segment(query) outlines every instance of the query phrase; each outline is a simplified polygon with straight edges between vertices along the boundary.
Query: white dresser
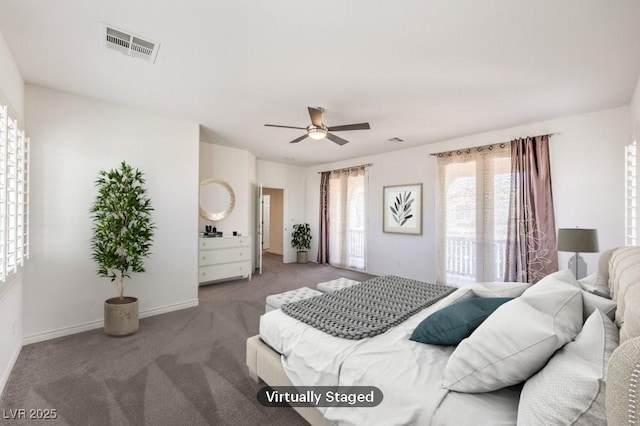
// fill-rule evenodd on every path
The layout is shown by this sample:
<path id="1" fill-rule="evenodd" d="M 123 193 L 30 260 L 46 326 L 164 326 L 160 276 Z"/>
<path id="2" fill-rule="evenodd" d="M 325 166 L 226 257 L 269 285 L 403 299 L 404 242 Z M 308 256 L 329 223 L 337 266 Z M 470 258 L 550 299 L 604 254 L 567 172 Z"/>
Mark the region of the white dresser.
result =
<path id="1" fill-rule="evenodd" d="M 229 236 L 231 237 L 199 238 L 199 284 L 238 277 L 248 277 L 251 281 L 252 267 L 252 260 L 251 253 L 252 249 L 250 236 Z"/>

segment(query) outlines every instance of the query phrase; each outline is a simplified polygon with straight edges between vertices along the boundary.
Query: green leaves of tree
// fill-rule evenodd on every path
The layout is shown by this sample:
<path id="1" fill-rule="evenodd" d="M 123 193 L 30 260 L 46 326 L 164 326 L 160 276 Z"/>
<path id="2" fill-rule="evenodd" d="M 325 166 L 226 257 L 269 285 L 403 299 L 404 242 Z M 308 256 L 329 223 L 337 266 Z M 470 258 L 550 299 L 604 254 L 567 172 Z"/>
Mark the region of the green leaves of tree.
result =
<path id="1" fill-rule="evenodd" d="M 143 258 L 148 256 L 152 245 L 155 227 L 151 217 L 152 206 L 144 187 L 145 181 L 142 172 L 123 161 L 119 168 L 108 171 L 100 171 L 95 183 L 98 193 L 90 211 L 93 219 L 92 257 L 97 264 L 97 274 L 102 277 L 109 277 L 112 281 L 119 280 L 120 288 L 120 297 L 123 297 L 124 278 L 130 278 L 132 272 L 144 272 Z"/>
<path id="2" fill-rule="evenodd" d="M 310 225 L 306 223 L 301 224 L 297 224 L 293 226 L 292 240 L 291 245 L 299 251 L 310 250 L 312 236 L 311 234 Z"/>

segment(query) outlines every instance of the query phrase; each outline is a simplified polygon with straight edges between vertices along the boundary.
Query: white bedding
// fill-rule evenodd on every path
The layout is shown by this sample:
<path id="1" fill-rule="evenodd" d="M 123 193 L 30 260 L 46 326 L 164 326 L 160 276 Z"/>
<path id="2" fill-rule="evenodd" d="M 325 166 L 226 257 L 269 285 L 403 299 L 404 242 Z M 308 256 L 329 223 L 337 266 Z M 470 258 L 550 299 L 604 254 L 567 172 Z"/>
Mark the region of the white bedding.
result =
<path id="1" fill-rule="evenodd" d="M 472 425 L 511 426 L 516 425 L 521 386 L 514 386 L 487 393 L 460 393 L 452 391 L 448 392 L 432 419 L 431 426 Z"/>
<path id="2" fill-rule="evenodd" d="M 419 312 L 401 324 L 378 336 L 355 341 L 334 337 L 290 317 L 278 309 L 261 316 L 260 335 L 263 340 L 282 355 L 282 363 L 287 376 L 295 386 L 348 386 L 376 386 L 382 390 L 384 398 L 380 405 L 372 408 L 345 407 L 319 408 L 328 419 L 339 425 L 451 424 L 448 419 L 465 419 L 472 424 L 477 424 L 479 413 L 485 412 L 485 416 L 495 415 L 496 404 L 504 409 L 506 418 L 515 421 L 519 393 L 513 390 L 496 392 L 468 397 L 463 394 L 448 393 L 442 386 L 445 366 L 454 348 L 421 344 L 408 340 L 411 333 L 424 318 L 443 307 L 468 297 L 517 297 L 527 288 L 527 284 L 517 283 L 491 284 L 487 283 L 468 286 L 460 289 L 433 305 Z M 466 407 L 465 411 L 477 414 L 470 416 L 459 411 L 461 402 Z"/>

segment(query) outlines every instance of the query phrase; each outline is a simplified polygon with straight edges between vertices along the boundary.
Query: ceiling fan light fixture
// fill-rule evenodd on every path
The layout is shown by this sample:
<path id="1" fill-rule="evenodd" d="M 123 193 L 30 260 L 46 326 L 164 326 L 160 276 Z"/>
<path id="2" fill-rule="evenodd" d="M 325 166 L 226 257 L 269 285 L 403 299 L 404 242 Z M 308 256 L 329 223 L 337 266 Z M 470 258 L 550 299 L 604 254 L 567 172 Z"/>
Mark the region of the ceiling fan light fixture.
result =
<path id="1" fill-rule="evenodd" d="M 309 115 L 311 119 L 311 124 L 305 127 L 290 126 L 270 124 L 264 124 L 268 127 L 274 127 L 306 130 L 307 133 L 289 142 L 291 144 L 299 143 L 308 137 L 316 140 L 320 140 L 326 138 L 335 143 L 341 146 L 348 143 L 349 141 L 338 136 L 334 132 L 354 130 L 369 130 L 370 126 L 369 123 L 358 123 L 327 127 L 322 121 L 322 115 L 325 109 L 308 107 Z"/>
<path id="2" fill-rule="evenodd" d="M 311 125 L 307 127 L 308 136 L 313 139 L 315 140 L 319 140 L 325 138 L 328 130 L 325 126 L 320 127 L 312 125 Z"/>

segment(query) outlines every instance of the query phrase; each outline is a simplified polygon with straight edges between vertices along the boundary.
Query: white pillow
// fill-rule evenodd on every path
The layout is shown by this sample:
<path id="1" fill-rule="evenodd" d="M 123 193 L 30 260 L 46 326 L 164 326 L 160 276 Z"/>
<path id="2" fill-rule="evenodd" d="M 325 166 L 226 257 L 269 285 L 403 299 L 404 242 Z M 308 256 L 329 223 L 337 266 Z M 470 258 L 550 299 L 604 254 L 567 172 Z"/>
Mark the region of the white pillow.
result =
<path id="1" fill-rule="evenodd" d="M 618 344 L 618 330 L 614 323 L 603 313 L 597 310 L 586 321 L 581 332 L 574 341 L 567 344 L 552 357 L 544 368 L 526 382 L 522 390 L 518 409 L 517 426 L 563 424 L 606 425 L 605 396 L 605 384 L 606 368 L 612 353 Z"/>
<path id="2" fill-rule="evenodd" d="M 583 303 L 583 322 L 597 309 L 606 314 L 610 319 L 615 320 L 615 314 L 617 306 L 616 302 L 612 300 L 608 297 L 608 287 L 604 286 L 607 290 L 606 295 L 601 291 L 597 291 L 595 283 L 597 280 L 598 275 L 594 274 L 580 280 L 575 280 L 573 273 L 569 270 L 565 270 L 549 275 L 582 289 Z"/>
<path id="3" fill-rule="evenodd" d="M 521 296 L 524 291 L 531 287 L 531 285 L 527 283 L 507 282 L 483 282 L 472 284 L 462 288 L 471 288 L 476 297 L 510 297 L 512 298 Z"/>
<path id="4" fill-rule="evenodd" d="M 547 277 L 543 278 L 543 280 L 546 278 L 550 279 L 553 278 L 572 285 L 576 287 L 581 288 L 580 283 L 575 277 L 574 273 L 568 269 L 564 269 L 566 270 L 561 270 L 548 275 Z"/>
<path id="5" fill-rule="evenodd" d="M 616 304 L 613 300 L 582 290 L 583 302 L 583 318 L 585 321 L 597 310 L 599 310 L 606 315 L 613 321 L 615 320 Z"/>
<path id="6" fill-rule="evenodd" d="M 604 278 L 597 273 L 588 276 L 577 281 L 582 289 L 588 292 L 610 299 L 610 292 L 608 284 Z"/>
<path id="7" fill-rule="evenodd" d="M 579 332 L 583 323 L 581 289 L 574 285 L 561 280 L 565 276 L 553 274 L 546 277 L 525 291 L 522 296 L 502 305 L 477 328 L 469 338 L 463 340 L 453 352 L 446 366 L 443 387 L 454 391 L 471 393 L 488 392 L 519 383 L 525 380 L 542 368 L 555 351 L 574 338 Z"/>

